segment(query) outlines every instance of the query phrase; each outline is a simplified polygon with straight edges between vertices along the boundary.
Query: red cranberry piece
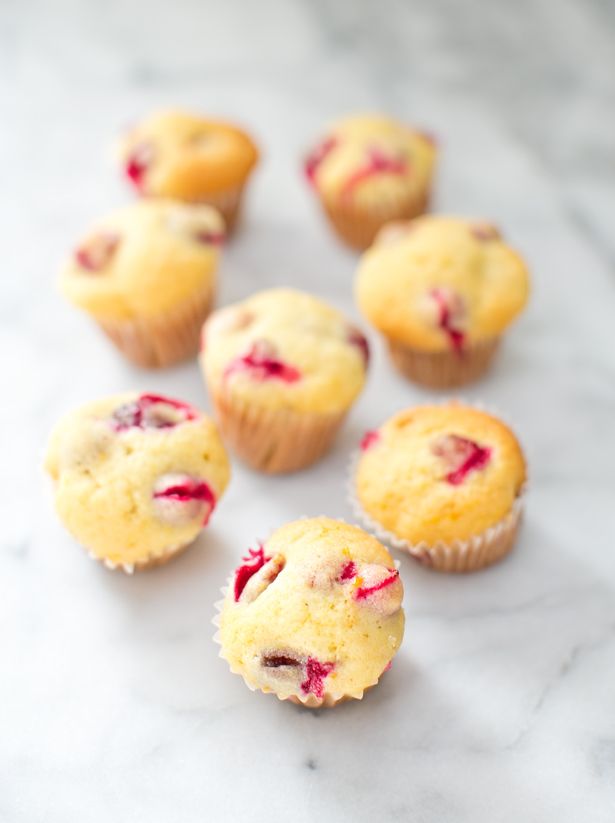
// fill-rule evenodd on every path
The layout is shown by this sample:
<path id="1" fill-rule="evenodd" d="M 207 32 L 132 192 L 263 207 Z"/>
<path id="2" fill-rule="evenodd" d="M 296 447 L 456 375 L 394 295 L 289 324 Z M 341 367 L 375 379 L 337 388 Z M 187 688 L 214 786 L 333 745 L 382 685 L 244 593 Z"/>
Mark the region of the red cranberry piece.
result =
<path id="1" fill-rule="evenodd" d="M 216 504 L 216 497 L 207 483 L 200 479 L 180 474 L 170 474 L 161 476 L 154 487 L 153 497 L 156 502 L 156 509 L 160 518 L 174 525 L 182 525 L 191 521 L 198 517 L 202 518 L 203 525 L 207 524 Z"/>
<path id="2" fill-rule="evenodd" d="M 380 440 L 380 433 L 376 430 L 368 430 L 363 436 L 360 443 L 360 447 L 362 451 L 367 451 Z"/>
<path id="3" fill-rule="evenodd" d="M 171 428 L 184 422 L 196 419 L 198 415 L 197 410 L 185 403 L 164 396 L 153 394 L 142 394 L 135 401 L 124 404 L 116 409 L 112 415 L 112 424 L 115 431 L 119 432 L 134 428 L 138 428 L 143 430 Z"/>
<path id="4" fill-rule="evenodd" d="M 346 182 L 342 191 L 342 196 L 349 196 L 357 185 L 371 177 L 382 174 L 401 175 L 406 173 L 408 169 L 408 163 L 406 159 L 402 157 L 397 157 L 387 154 L 378 148 L 372 147 L 367 151 L 368 157 L 367 162 L 351 175 Z"/>
<path id="5" fill-rule="evenodd" d="M 309 182 L 314 185 L 317 171 L 319 167 L 330 152 L 337 146 L 339 142 L 338 138 L 332 136 L 322 141 L 308 156 L 304 164 L 304 171 Z"/>
<path id="6" fill-rule="evenodd" d="M 248 582 L 271 558 L 265 555 L 263 546 L 260 544 L 258 549 L 248 549 L 248 555 L 242 558 L 243 562 L 235 571 L 234 590 L 234 601 L 238 602 L 244 589 Z"/>
<path id="7" fill-rule="evenodd" d="M 357 564 L 353 561 L 348 561 L 342 568 L 341 572 L 338 579 L 341 582 L 346 582 L 352 579 L 356 576 L 357 572 Z"/>
<path id="8" fill-rule="evenodd" d="M 252 602 L 264 592 L 276 579 L 286 564 L 284 556 L 279 553 L 270 558 L 266 558 L 267 562 L 256 571 L 246 582 L 240 595 L 242 603 L 248 603 Z"/>
<path id="9" fill-rule="evenodd" d="M 112 232 L 101 232 L 88 240 L 85 244 L 79 247 L 75 252 L 75 259 L 80 267 L 90 272 L 98 272 L 107 266 L 115 252 L 120 242 L 120 238 L 119 234 Z"/>
<path id="10" fill-rule="evenodd" d="M 370 354 L 368 342 L 364 334 L 354 327 L 351 327 L 348 333 L 348 337 L 347 337 L 349 344 L 356 347 L 359 351 L 362 357 L 366 370 L 369 364 Z"/>
<path id="11" fill-rule="evenodd" d="M 497 228 L 491 224 L 487 223 L 476 223 L 470 229 L 471 233 L 475 238 L 481 242 L 487 242 L 499 239 L 500 238 L 500 234 Z"/>
<path id="12" fill-rule="evenodd" d="M 364 583 L 368 583 L 357 588 L 354 595 L 357 600 L 363 600 L 383 590 L 397 582 L 399 578 L 399 572 L 395 569 L 387 569 L 387 574 L 383 577 L 379 573 L 378 575 L 381 579 L 372 583 L 365 580 Z"/>
<path id="13" fill-rule="evenodd" d="M 443 437 L 433 444 L 432 450 L 435 455 L 441 458 L 445 461 L 448 471 L 444 478 L 449 484 L 457 486 L 462 483 L 470 472 L 485 469 L 491 458 L 492 451 L 489 447 L 485 447 L 470 439 L 454 434 L 450 434 Z"/>
<path id="14" fill-rule="evenodd" d="M 436 303 L 438 311 L 438 325 L 447 336 L 452 349 L 461 354 L 465 341 L 465 332 L 460 328 L 466 314 L 463 300 L 460 295 L 451 289 L 444 287 L 438 287 L 430 290 L 429 295 Z"/>
<path id="15" fill-rule="evenodd" d="M 327 677 L 335 668 L 335 664 L 331 662 L 320 663 L 316 658 L 308 657 L 306 664 L 306 676 L 300 687 L 304 694 L 313 694 L 318 698 L 322 698 L 324 694 L 324 681 Z"/>
<path id="16" fill-rule="evenodd" d="M 140 193 L 144 193 L 145 188 L 146 176 L 153 160 L 154 154 L 151 144 L 144 142 L 136 146 L 132 151 L 126 161 L 125 168 L 125 174 L 134 186 Z"/>
<path id="17" fill-rule="evenodd" d="M 225 236 L 224 232 L 208 231 L 205 230 L 197 232 L 194 236 L 196 241 L 204 245 L 211 246 L 222 246 L 225 240 Z"/>
<path id="18" fill-rule="evenodd" d="M 233 360 L 225 369 L 224 376 L 228 377 L 239 372 L 247 371 L 253 379 L 260 381 L 271 379 L 278 379 L 288 383 L 293 383 L 301 379 L 301 373 L 293 366 L 285 363 L 277 357 L 277 349 L 267 341 L 261 340 L 254 343 L 248 353 Z"/>

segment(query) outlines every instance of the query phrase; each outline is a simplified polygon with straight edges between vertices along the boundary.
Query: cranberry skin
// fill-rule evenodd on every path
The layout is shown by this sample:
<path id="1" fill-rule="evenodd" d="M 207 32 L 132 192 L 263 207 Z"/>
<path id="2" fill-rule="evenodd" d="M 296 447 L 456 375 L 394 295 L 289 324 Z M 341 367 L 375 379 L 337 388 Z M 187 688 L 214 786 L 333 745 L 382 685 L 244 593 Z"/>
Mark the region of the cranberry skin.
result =
<path id="1" fill-rule="evenodd" d="M 448 288 L 438 287 L 430 290 L 429 295 L 436 303 L 438 310 L 438 325 L 447 336 L 452 349 L 460 354 L 464 346 L 466 336 L 460 325 L 465 313 L 464 303 L 460 295 Z"/>
<path id="2" fill-rule="evenodd" d="M 124 404 L 116 409 L 111 416 L 111 424 L 116 432 L 122 432 L 132 428 L 137 428 L 143 430 L 172 428 L 182 423 L 192 420 L 197 419 L 199 415 L 196 409 L 187 404 L 177 400 L 160 395 L 146 393 L 139 396 L 135 401 Z"/>
<path id="3" fill-rule="evenodd" d="M 226 368 L 224 374 L 225 379 L 239 372 L 248 372 L 254 380 L 263 381 L 271 379 L 277 379 L 287 383 L 294 383 L 301 379 L 301 372 L 293 366 L 284 362 L 277 357 L 277 349 L 267 341 L 262 340 L 255 342 L 247 353 L 233 360 Z"/>
<path id="4" fill-rule="evenodd" d="M 126 176 L 140 194 L 145 194 L 146 177 L 154 158 L 154 152 L 151 144 L 145 142 L 137 145 L 131 152 L 126 161 L 124 169 Z"/>
<path id="5" fill-rule="evenodd" d="M 349 330 L 347 340 L 350 345 L 356 347 L 359 351 L 363 360 L 364 366 L 367 371 L 370 359 L 370 353 L 369 344 L 365 335 L 356 328 L 353 327 Z"/>
<path id="6" fill-rule="evenodd" d="M 248 549 L 248 555 L 242 558 L 244 562 L 235 571 L 234 589 L 233 589 L 235 602 L 238 602 L 248 582 L 271 558 L 265 555 L 263 544 L 256 549 Z"/>
<path id="7" fill-rule="evenodd" d="M 318 169 L 324 160 L 331 151 L 339 145 L 338 138 L 331 136 L 322 141 L 308 156 L 304 164 L 304 171 L 307 179 L 313 187 L 315 184 L 315 180 Z"/>
<path id="8" fill-rule="evenodd" d="M 101 232 L 88 240 L 85 244 L 76 249 L 74 256 L 76 261 L 80 268 L 90 273 L 98 273 L 107 266 L 118 248 L 120 240 L 120 234 L 113 232 Z"/>
<path id="9" fill-rule="evenodd" d="M 315 658 L 308 657 L 306 664 L 306 669 L 305 680 L 301 683 L 300 688 L 304 694 L 313 694 L 318 698 L 324 697 L 324 681 L 335 668 L 335 664 L 331 662 L 322 663 Z"/>
<path id="10" fill-rule="evenodd" d="M 349 177 L 345 183 L 342 190 L 342 197 L 346 198 L 352 195 L 355 188 L 361 183 L 374 176 L 385 174 L 398 176 L 406 174 L 409 168 L 407 159 L 401 157 L 397 157 L 387 154 L 377 147 L 368 148 L 366 163 L 362 166 Z"/>
<path id="11" fill-rule="evenodd" d="M 378 430 L 368 430 L 363 436 L 360 442 L 360 447 L 362 451 L 366 451 L 373 447 L 377 443 L 379 442 L 381 436 Z"/>
<path id="12" fill-rule="evenodd" d="M 491 448 L 485 447 L 470 439 L 454 434 L 449 434 L 441 438 L 433 444 L 432 451 L 435 455 L 442 458 L 446 463 L 448 471 L 444 479 L 451 485 L 460 486 L 471 472 L 484 470 L 490 462 L 492 454 Z"/>
<path id="13" fill-rule="evenodd" d="M 216 498 L 210 486 L 203 480 L 186 475 L 177 473 L 164 475 L 158 479 L 154 487 L 153 498 L 158 517 L 162 520 L 172 525 L 184 525 L 197 518 L 201 519 L 203 526 L 207 525 L 216 505 Z"/>

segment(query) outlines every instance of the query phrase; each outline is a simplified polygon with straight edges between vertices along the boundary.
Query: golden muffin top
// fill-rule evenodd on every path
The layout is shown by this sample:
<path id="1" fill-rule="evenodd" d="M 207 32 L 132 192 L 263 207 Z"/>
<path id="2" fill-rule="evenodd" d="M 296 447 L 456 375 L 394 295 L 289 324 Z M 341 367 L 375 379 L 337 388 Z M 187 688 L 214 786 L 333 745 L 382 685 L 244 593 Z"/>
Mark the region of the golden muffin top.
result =
<path id="1" fill-rule="evenodd" d="M 130 566 L 191 542 L 206 523 L 228 483 L 230 475 L 229 461 L 213 421 L 195 408 L 178 400 L 154 394 L 127 393 L 94 401 L 64 416 L 52 432 L 45 457 L 45 468 L 54 481 L 56 507 L 63 523 L 79 542 L 97 557 L 111 563 Z"/>
<path id="2" fill-rule="evenodd" d="M 428 546 L 466 540 L 485 531 L 506 517 L 520 495 L 526 479 L 525 459 L 516 437 L 502 421 L 483 411 L 456 403 L 439 406 L 420 406 L 401 411 L 364 438 L 354 480 L 357 500 L 367 516 L 395 536 L 414 545 L 425 542 Z"/>
<path id="3" fill-rule="evenodd" d="M 118 210 L 100 219 L 87 231 L 62 269 L 59 282 L 60 290 L 71 302 L 97 316 L 117 319 L 156 315 L 163 312 L 207 286 L 213 286 L 220 247 L 224 239 L 224 221 L 217 211 L 206 205 L 190 205 L 167 200 L 143 200 Z"/>
<path id="4" fill-rule="evenodd" d="M 211 120 L 180 111 L 163 111 L 150 116 L 128 132 L 120 143 L 119 156 L 127 177 L 140 194 L 167 197 L 192 201 L 242 185 L 258 160 L 258 150 L 249 135 L 236 126 L 223 121 Z"/>
<path id="5" fill-rule="evenodd" d="M 356 205 L 395 200 L 403 201 L 409 196 L 422 196 L 429 187 L 434 168 L 436 151 L 433 138 L 394 120 L 380 115 L 358 115 L 335 122 L 306 160 L 305 171 L 309 180 L 327 201 Z"/>
<path id="6" fill-rule="evenodd" d="M 250 686 L 285 698 L 292 695 L 300 699 L 352 696 L 361 697 L 365 689 L 377 682 L 401 644 L 404 627 L 402 583 L 389 553 L 378 541 L 357 527 L 324 517 L 296 521 L 281 527 L 264 543 L 249 551 L 232 576 L 219 617 L 221 653 L 235 673 L 241 674 Z"/>
<path id="7" fill-rule="evenodd" d="M 334 413 L 346 410 L 361 391 L 365 380 L 368 357 L 368 345 L 364 336 L 335 309 L 311 295 L 291 289 L 273 289 L 258 293 L 243 302 L 215 311 L 206 322 L 203 330 L 201 362 L 208 385 L 213 392 L 231 392 L 234 397 L 264 407 L 302 412 Z"/>
<path id="8" fill-rule="evenodd" d="M 375 243 L 361 258 L 355 282 L 356 299 L 364 316 L 387 337 L 411 347 L 434 352 L 450 349 L 461 351 L 473 343 L 499 336 L 523 309 L 528 298 L 529 280 L 527 268 L 520 255 L 507 245 L 492 224 L 459 218 L 426 216 L 411 221 L 390 224 L 382 230 Z"/>

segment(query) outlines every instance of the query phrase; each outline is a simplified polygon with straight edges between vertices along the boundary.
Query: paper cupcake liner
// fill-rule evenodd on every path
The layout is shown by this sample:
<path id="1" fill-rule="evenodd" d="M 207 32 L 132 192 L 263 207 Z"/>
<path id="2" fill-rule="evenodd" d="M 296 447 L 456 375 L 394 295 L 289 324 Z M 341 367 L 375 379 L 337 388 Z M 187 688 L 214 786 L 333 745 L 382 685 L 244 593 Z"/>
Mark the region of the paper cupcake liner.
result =
<path id="1" fill-rule="evenodd" d="M 348 245 L 360 251 L 367 249 L 373 242 L 380 229 L 389 221 L 415 218 L 425 213 L 429 206 L 429 194 L 425 192 L 406 197 L 379 201 L 369 205 L 356 205 L 351 201 L 347 203 L 338 199 L 334 200 L 321 199 L 321 204 L 332 226 L 340 238 Z"/>
<path id="2" fill-rule="evenodd" d="M 218 210 L 224 219 L 226 235 L 230 236 L 233 232 L 240 216 L 241 208 L 245 187 L 245 183 L 239 186 L 199 198 L 198 202 L 209 205 Z"/>
<path id="3" fill-rule="evenodd" d="M 356 472 L 362 453 L 361 449 L 356 449 L 351 457 L 347 478 L 347 501 L 356 519 L 379 540 L 390 547 L 409 554 L 422 564 L 441 572 L 465 573 L 479 570 L 499 561 L 511 551 L 516 541 L 523 513 L 523 505 L 528 486 L 527 476 L 523 486 L 508 513 L 499 521 L 480 533 L 465 540 L 456 540 L 450 543 L 440 541 L 432 545 L 424 541 L 416 543 L 401 538 L 386 528 L 363 509 L 356 493 Z M 442 405 L 453 402 L 458 402 L 464 406 L 478 409 L 492 415 L 505 422 L 501 414 L 481 402 L 467 403 L 459 399 L 453 401 L 449 400 L 442 401 Z M 514 426 L 508 426 L 514 431 Z"/>
<path id="4" fill-rule="evenodd" d="M 387 343 L 392 362 L 400 373 L 412 381 L 425 387 L 437 389 L 450 389 L 471 383 L 481 378 L 488 370 L 499 347 L 500 337 L 474 344 L 460 352 L 452 350 L 437 352 L 430 352 L 412 348 L 388 338 Z"/>
<path id="5" fill-rule="evenodd" d="M 302 414 L 287 409 L 279 410 L 264 409 L 236 399 L 231 392 L 224 390 L 216 391 L 210 386 L 210 393 L 222 436 L 240 458 L 254 469 L 271 474 L 292 472 L 308 467 L 318 460 L 328 451 L 347 413 L 319 414 L 306 413 Z"/>
<path id="6" fill-rule="evenodd" d="M 113 571 L 120 570 L 131 576 L 136 571 L 141 571 L 164 565 L 187 549 L 194 541 L 189 542 L 167 547 L 160 551 L 142 560 L 137 561 L 133 563 L 123 563 L 115 562 L 107 558 L 101 557 L 88 550 L 87 552 L 89 557 L 105 566 L 108 569 Z"/>
<path id="7" fill-rule="evenodd" d="M 212 637 L 213 641 L 219 646 L 218 656 L 226 661 L 232 673 L 240 676 L 251 692 L 260 691 L 264 694 L 272 694 L 282 702 L 290 702 L 310 709 L 331 708 L 341 703 L 351 700 L 361 700 L 366 692 L 377 685 L 384 672 L 383 671 L 377 681 L 351 693 L 343 692 L 325 691 L 323 697 L 319 698 L 313 694 L 302 695 L 296 694 L 281 695 L 272 689 L 260 686 L 250 682 L 242 671 L 234 666 L 225 655 L 220 636 L 221 614 L 228 591 L 232 585 L 232 574 L 227 580 L 227 584 L 221 588 L 222 599 L 214 603 L 215 613 L 211 623 L 217 628 Z"/>
<path id="8" fill-rule="evenodd" d="M 213 305 L 214 299 L 213 285 L 209 284 L 194 295 L 184 300 L 172 309 L 154 316 L 128 319 L 110 319 L 96 318 L 99 325 L 105 333 L 128 360 L 142 367 L 153 368 L 165 367 L 193 356 L 198 352 L 201 328 Z"/>

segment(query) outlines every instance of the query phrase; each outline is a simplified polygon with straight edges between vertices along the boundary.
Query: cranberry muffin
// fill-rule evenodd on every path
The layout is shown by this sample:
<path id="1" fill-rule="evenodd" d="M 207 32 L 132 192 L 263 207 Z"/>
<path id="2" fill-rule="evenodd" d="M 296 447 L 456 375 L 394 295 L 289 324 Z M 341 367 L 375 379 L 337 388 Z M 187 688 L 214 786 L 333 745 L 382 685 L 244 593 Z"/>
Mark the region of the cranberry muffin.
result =
<path id="1" fill-rule="evenodd" d="M 215 622 L 220 627 L 216 639 L 221 645 L 221 655 L 229 664 L 231 671 L 242 676 L 249 687 L 312 708 L 332 706 L 348 698 L 361 699 L 365 690 L 375 685 L 388 668 L 402 641 L 404 629 L 403 586 L 390 554 L 378 541 L 357 527 L 323 517 L 292 522 L 280 528 L 264 543 L 249 551 L 233 574 Z"/>
<path id="2" fill-rule="evenodd" d="M 367 319 L 385 338 L 394 364 L 405 376 L 417 383 L 432 388 L 448 388 L 460 386 L 478 380 L 490 366 L 504 332 L 525 307 L 529 292 L 529 277 L 527 268 L 521 256 L 504 241 L 496 228 L 488 223 L 459 218 L 428 216 L 404 223 L 391 224 L 382 231 L 373 247 L 362 256 L 356 277 L 355 292 L 359 308 Z"/>
<path id="3" fill-rule="evenodd" d="M 368 344 L 363 334 L 335 309 L 309 294 L 289 289 L 274 289 L 259 293 L 242 302 L 214 312 L 203 328 L 201 365 L 223 436 L 241 458 L 256 469 L 271 473 L 294 471 L 312 464 L 327 451 L 348 412 L 364 385 L 368 361 Z"/>
<path id="4" fill-rule="evenodd" d="M 140 196 L 165 197 L 196 203 L 206 203 L 216 208 L 223 215 L 229 234 L 233 229 L 237 220 L 246 184 L 258 160 L 258 150 L 250 136 L 236 125 L 179 111 L 163 111 L 150 116 L 126 134 L 120 144 L 119 153 L 125 176 Z"/>
<path id="5" fill-rule="evenodd" d="M 321 204 L 332 226 L 342 240 L 352 247 L 362 250 L 370 245 L 378 231 L 389 221 L 415 217 L 428 209 L 436 156 L 434 137 L 389 118 L 378 115 L 359 115 L 340 120 L 331 127 L 305 161 L 305 173 Z"/>
<path id="6" fill-rule="evenodd" d="M 65 416 L 52 431 L 44 466 L 54 482 L 56 509 L 61 520 L 68 530 L 93 556 L 111 568 L 120 567 L 129 572 L 166 562 L 191 543 L 208 522 L 229 481 L 230 471 L 228 459 L 214 423 L 194 407 L 175 399 L 153 394 L 126 394 L 105 398 L 88 404 Z"/>
<path id="7" fill-rule="evenodd" d="M 198 350 L 200 329 L 214 302 L 218 260 L 224 237 L 224 223 L 218 212 L 208 206 L 196 206 L 165 200 L 145 200 L 116 211 L 97 221 L 85 234 L 62 267 L 59 284 L 61 292 L 76 306 L 88 312 L 125 357 L 135 364 L 146 367 L 167 366 L 196 354 Z"/>
<path id="8" fill-rule="evenodd" d="M 354 497 L 359 516 L 381 537 L 435 569 L 458 572 L 472 571 L 496 562 L 512 549 L 517 535 L 521 512 L 521 500 L 526 480 L 526 464 L 520 445 L 512 431 L 499 419 L 483 411 L 456 403 L 439 406 L 420 406 L 402 411 L 364 437 L 360 456 L 353 474 Z"/>

